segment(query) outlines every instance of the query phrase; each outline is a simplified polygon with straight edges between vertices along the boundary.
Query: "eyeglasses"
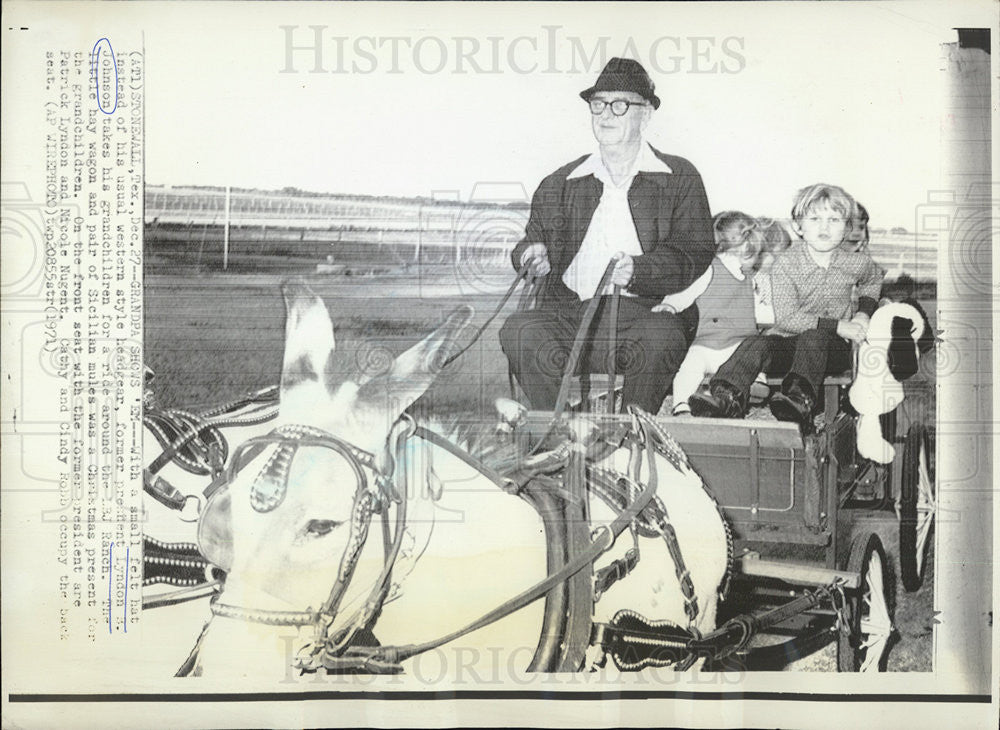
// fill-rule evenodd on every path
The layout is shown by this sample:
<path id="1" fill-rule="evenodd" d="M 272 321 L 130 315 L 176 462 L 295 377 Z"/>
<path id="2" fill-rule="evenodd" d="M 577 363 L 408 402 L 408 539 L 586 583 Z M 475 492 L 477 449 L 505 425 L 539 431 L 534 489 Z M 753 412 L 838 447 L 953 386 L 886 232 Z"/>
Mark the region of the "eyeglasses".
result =
<path id="1" fill-rule="evenodd" d="M 595 116 L 603 114 L 606 107 L 610 106 L 613 114 L 620 117 L 626 114 L 631 106 L 646 107 L 651 105 L 645 103 L 631 102 L 626 100 L 620 99 L 609 102 L 597 99 L 591 99 L 589 102 L 590 111 Z"/>

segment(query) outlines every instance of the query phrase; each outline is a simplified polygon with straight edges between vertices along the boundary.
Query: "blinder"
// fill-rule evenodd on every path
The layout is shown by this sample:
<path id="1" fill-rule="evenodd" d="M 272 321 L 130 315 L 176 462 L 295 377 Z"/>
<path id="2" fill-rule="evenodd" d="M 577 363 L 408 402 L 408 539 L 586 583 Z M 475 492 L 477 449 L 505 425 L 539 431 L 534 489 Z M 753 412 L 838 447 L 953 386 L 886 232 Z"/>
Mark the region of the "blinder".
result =
<path id="1" fill-rule="evenodd" d="M 198 526 L 199 549 L 214 564 L 227 571 L 231 570 L 233 561 L 231 516 L 232 498 L 230 487 L 239 472 L 256 459 L 269 445 L 277 445 L 250 487 L 250 504 L 256 512 L 265 513 L 278 508 L 283 502 L 287 493 L 290 469 L 298 449 L 305 447 L 325 448 L 340 454 L 351 467 L 356 482 L 347 549 L 342 557 L 335 584 L 320 612 L 291 612 L 296 615 L 281 619 L 270 615 L 274 612 L 215 604 L 212 609 L 218 614 L 271 623 L 275 620 L 300 625 L 321 621 L 320 613 L 325 614 L 322 622 L 328 625 L 350 581 L 368 533 L 368 529 L 373 513 L 382 511 L 382 504 L 398 499 L 392 477 L 394 462 L 390 459 L 383 470 L 379 468 L 375 456 L 321 429 L 303 425 L 284 425 L 267 434 L 247 440 L 236 449 L 224 475 L 207 490 L 208 501 Z M 365 469 L 371 470 L 375 477 L 378 494 L 370 490 Z M 409 433 L 397 435 L 404 439 Z"/>

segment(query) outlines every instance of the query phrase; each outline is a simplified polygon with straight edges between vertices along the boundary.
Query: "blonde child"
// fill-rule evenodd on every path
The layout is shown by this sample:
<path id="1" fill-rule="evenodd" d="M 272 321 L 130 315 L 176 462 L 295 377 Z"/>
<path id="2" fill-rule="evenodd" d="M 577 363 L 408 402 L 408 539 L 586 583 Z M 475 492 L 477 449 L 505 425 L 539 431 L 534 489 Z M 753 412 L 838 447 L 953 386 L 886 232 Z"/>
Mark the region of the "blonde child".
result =
<path id="1" fill-rule="evenodd" d="M 798 191 L 792 209 L 793 230 L 801 240 L 779 258 L 772 272 L 775 325 L 766 334 L 746 339 L 712 379 L 709 394 L 696 394 L 691 401 L 695 415 L 735 418 L 744 416 L 749 386 L 761 370 L 784 377 L 781 392 L 772 397 L 769 404 L 776 419 L 798 423 L 804 432 L 809 432 L 823 376 L 840 372 L 850 367 L 852 343 L 865 342 L 869 318 L 876 306 L 884 274 L 865 251 L 849 250 L 844 245 L 850 233 L 858 229 L 858 206 L 852 197 L 839 186 L 816 184 Z M 856 291 L 858 298 L 856 306 L 851 295 Z"/>
<path id="2" fill-rule="evenodd" d="M 743 212 L 731 211 L 719 214 L 713 219 L 717 250 L 710 269 L 711 275 L 704 290 L 697 298 L 699 321 L 697 332 L 692 344 L 673 381 L 673 416 L 690 415 L 689 397 L 695 393 L 704 377 L 713 374 L 733 353 L 743 340 L 758 333 L 754 310 L 754 293 L 752 273 L 759 257 L 763 241 L 762 232 L 755 219 Z M 664 311 L 660 308 L 683 305 L 666 301 L 653 311 Z"/>

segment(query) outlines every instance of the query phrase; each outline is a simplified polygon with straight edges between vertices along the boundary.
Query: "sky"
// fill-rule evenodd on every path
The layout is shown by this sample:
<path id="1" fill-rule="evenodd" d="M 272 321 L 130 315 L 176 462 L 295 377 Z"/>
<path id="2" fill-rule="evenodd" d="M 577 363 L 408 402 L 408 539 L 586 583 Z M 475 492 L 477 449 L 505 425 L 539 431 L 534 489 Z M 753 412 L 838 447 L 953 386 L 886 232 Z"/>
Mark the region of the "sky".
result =
<path id="1" fill-rule="evenodd" d="M 90 28 L 79 19 L 81 36 L 105 35 L 121 49 L 138 40 L 146 52 L 146 181 L 150 184 L 296 188 L 325 192 L 525 200 L 548 172 L 594 149 L 587 108 L 577 94 L 594 82 L 607 56 L 634 56 L 648 68 L 663 101 L 647 132 L 655 148 L 690 159 L 702 173 L 713 210 L 740 209 L 758 215 L 787 216 L 796 189 L 820 181 L 842 185 L 870 209 L 873 227 L 914 227 L 914 210 L 940 185 L 948 161 L 940 143 L 948 111 L 940 43 L 956 41 L 955 26 L 992 25 L 989 2 L 928 3 L 901 1 L 884 3 L 446 3 L 159 3 L 115 4 L 114 21 Z M 322 48 L 318 74 L 313 44 L 318 31 Z"/>

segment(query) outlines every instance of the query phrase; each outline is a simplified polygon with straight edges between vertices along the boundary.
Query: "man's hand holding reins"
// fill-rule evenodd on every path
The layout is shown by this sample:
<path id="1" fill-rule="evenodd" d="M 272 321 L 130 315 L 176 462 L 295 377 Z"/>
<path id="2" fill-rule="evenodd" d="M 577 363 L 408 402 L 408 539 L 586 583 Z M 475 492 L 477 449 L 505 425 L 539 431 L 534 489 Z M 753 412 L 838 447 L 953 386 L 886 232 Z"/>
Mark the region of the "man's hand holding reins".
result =
<path id="1" fill-rule="evenodd" d="M 634 264 L 633 257 L 625 254 L 620 254 L 611 278 L 611 284 L 622 288 L 623 289 L 627 288 L 634 274 Z"/>
<path id="2" fill-rule="evenodd" d="M 527 247 L 521 257 L 521 267 L 530 264 L 532 268 L 531 274 L 535 277 L 542 277 L 547 275 L 551 270 L 551 266 L 548 258 L 546 246 L 538 242 Z"/>

